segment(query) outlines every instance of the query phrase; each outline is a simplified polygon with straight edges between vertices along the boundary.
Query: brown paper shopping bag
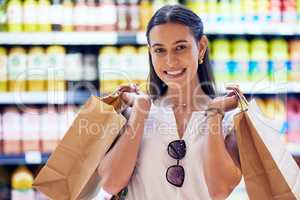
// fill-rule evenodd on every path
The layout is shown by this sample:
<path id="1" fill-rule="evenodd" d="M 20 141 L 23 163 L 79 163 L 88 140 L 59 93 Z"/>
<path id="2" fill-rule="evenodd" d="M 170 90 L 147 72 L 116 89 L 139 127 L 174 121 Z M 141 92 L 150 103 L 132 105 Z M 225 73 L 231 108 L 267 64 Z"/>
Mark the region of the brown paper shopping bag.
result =
<path id="1" fill-rule="evenodd" d="M 87 102 L 82 106 L 75 119 L 60 143 L 50 157 L 46 164 L 41 170 L 34 181 L 33 186 L 45 194 L 50 198 L 56 200 L 90 199 L 90 197 L 83 197 L 90 194 L 96 191 L 90 191 L 91 189 L 96 187 L 100 180 L 96 172 L 97 167 L 113 142 L 117 137 L 120 130 L 126 122 L 126 120 L 119 112 L 122 108 L 123 104 L 117 93 L 116 94 L 101 98 L 93 96 L 89 98 Z"/>
<path id="2" fill-rule="evenodd" d="M 239 95 L 242 111 L 234 116 L 234 121 L 241 165 L 241 167 L 247 191 L 250 200 L 300 200 L 300 170 L 292 156 L 287 150 L 284 144 L 281 142 L 280 137 L 278 123 L 264 116 L 254 99 L 249 104 L 243 96 Z"/>

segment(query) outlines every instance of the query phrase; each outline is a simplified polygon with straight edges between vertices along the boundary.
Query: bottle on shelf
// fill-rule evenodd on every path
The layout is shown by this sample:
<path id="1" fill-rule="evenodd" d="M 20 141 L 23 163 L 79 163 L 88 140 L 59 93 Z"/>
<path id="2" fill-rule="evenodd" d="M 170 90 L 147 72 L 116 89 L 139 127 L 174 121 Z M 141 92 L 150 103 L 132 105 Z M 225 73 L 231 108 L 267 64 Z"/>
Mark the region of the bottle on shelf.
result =
<path id="1" fill-rule="evenodd" d="M 100 31 L 115 31 L 117 27 L 117 19 L 118 21 L 117 12 L 117 7 L 114 2 L 115 1 L 109 0 L 100 0 L 100 11 L 98 10 L 99 15 L 97 16 L 100 17 L 100 24 L 98 20 L 98 22 Z"/>
<path id="2" fill-rule="evenodd" d="M 42 108 L 40 116 L 41 116 L 41 151 L 44 153 L 52 153 L 55 149 L 58 143 L 60 138 L 59 127 L 60 125 L 59 116 L 54 106 L 49 105 L 48 107 Z"/>
<path id="3" fill-rule="evenodd" d="M 297 15 L 296 0 L 285 0 L 283 1 L 282 2 L 282 21 L 285 23 L 292 24 L 296 24 L 297 20 Z"/>
<path id="4" fill-rule="evenodd" d="M 127 1 L 125 0 L 117 0 L 117 27 L 118 31 L 127 31 L 129 28 L 128 20 L 129 16 Z"/>
<path id="5" fill-rule="evenodd" d="M 122 85 L 127 85 L 133 83 L 137 83 L 137 82 L 139 78 L 137 77 L 136 76 L 136 71 L 137 67 L 142 67 L 140 66 L 136 66 L 137 62 L 136 61 L 137 55 L 137 51 L 135 47 L 133 46 L 122 46 L 119 51 L 120 56 L 119 57 L 119 72 L 118 70 L 119 76 L 119 84 Z"/>
<path id="6" fill-rule="evenodd" d="M 46 54 L 47 82 L 47 90 L 50 91 L 65 91 L 66 89 L 66 83 L 64 75 L 65 69 L 65 57 L 66 51 L 64 47 L 60 46 L 51 46 L 46 49 Z"/>
<path id="7" fill-rule="evenodd" d="M 23 112 L 21 116 L 22 136 L 21 134 L 22 144 L 22 148 L 23 152 L 34 151 L 41 152 L 40 144 L 41 120 L 39 110 L 35 108 L 24 108 Z"/>
<path id="8" fill-rule="evenodd" d="M 264 39 L 260 38 L 256 38 L 250 41 L 250 53 L 249 72 L 248 70 L 249 75 L 249 79 L 250 81 L 261 82 L 268 82 L 270 79 L 270 74 L 268 68 L 269 55 L 268 52 L 268 42 Z"/>
<path id="9" fill-rule="evenodd" d="M 87 19 L 88 17 L 87 24 L 87 30 L 90 31 L 96 31 L 97 27 L 97 18 L 96 20 L 97 14 L 97 5 L 95 0 L 87 0 L 88 14 Z"/>
<path id="10" fill-rule="evenodd" d="M 52 0 L 52 2 L 50 12 L 50 19 L 52 27 L 52 31 L 60 31 L 62 30 L 63 18 L 63 7 L 61 1 L 62 0 Z"/>
<path id="11" fill-rule="evenodd" d="M 186 7 L 187 7 L 197 14 L 200 17 L 204 24 L 206 24 L 207 20 L 207 4 L 208 4 L 207 0 L 190 0 L 186 1 Z"/>
<path id="12" fill-rule="evenodd" d="M 29 49 L 28 58 L 27 75 L 28 91 L 46 91 L 47 70 L 46 65 L 46 56 L 42 47 L 33 47 Z"/>
<path id="13" fill-rule="evenodd" d="M 4 110 L 4 111 L 2 115 L 3 145 L 3 154 L 8 155 L 18 155 L 22 152 L 21 143 L 21 116 L 18 110 L 14 107 L 9 107 Z"/>
<path id="14" fill-rule="evenodd" d="M 137 59 L 137 61 L 135 65 L 136 69 L 135 70 L 136 82 L 138 83 L 141 90 L 141 91 L 146 92 L 147 90 L 147 80 L 149 72 L 149 63 L 148 47 L 146 46 L 142 46 L 137 49 L 138 54 Z"/>
<path id="15" fill-rule="evenodd" d="M 290 66 L 288 69 L 288 80 L 291 81 L 300 81 L 300 39 L 297 39 L 290 41 L 289 47 L 290 49 Z"/>
<path id="16" fill-rule="evenodd" d="M 11 197 L 12 200 L 31 200 L 35 198 L 35 193 L 32 187 L 33 179 L 33 175 L 31 171 L 25 166 L 19 166 L 14 172 L 11 179 L 12 186 Z"/>
<path id="17" fill-rule="evenodd" d="M 269 69 L 271 81 L 280 82 L 285 82 L 287 81 L 287 77 L 288 59 L 289 59 L 288 52 L 288 46 L 287 42 L 283 39 L 281 38 L 277 38 L 279 39 L 272 39 L 270 42 L 270 56 Z"/>
<path id="18" fill-rule="evenodd" d="M 38 12 L 37 11 L 38 15 L 37 19 L 38 31 L 41 32 L 50 32 L 52 29 L 50 15 L 51 17 L 51 5 L 50 0 L 38 0 L 38 4 L 37 8 Z"/>
<path id="19" fill-rule="evenodd" d="M 80 82 L 83 78 L 83 56 L 81 52 L 76 48 L 69 48 L 67 53 L 65 57 L 65 80 L 68 81 L 68 89 L 69 91 L 78 90 L 81 85 Z"/>
<path id="20" fill-rule="evenodd" d="M 37 17 L 37 12 L 38 8 L 37 1 L 35 0 L 25 0 L 23 4 L 23 24 L 24 32 L 35 32 L 38 30 L 37 21 L 38 15 Z"/>
<path id="21" fill-rule="evenodd" d="M 99 50 L 98 63 L 98 68 L 100 89 L 100 93 L 108 93 L 114 91 L 119 85 L 120 74 L 119 71 L 119 51 L 117 47 L 107 46 Z"/>
<path id="22" fill-rule="evenodd" d="M 7 6 L 7 21 L 8 31 L 11 32 L 22 32 L 23 30 L 23 12 L 22 1 L 20 0 L 9 0 Z"/>
<path id="23" fill-rule="evenodd" d="M 131 31 L 138 31 L 140 28 L 140 19 L 139 21 L 140 12 L 138 4 L 138 0 L 129 0 L 128 11 L 128 29 Z"/>
<path id="24" fill-rule="evenodd" d="M 5 48 L 1 47 L 0 48 L 0 92 L 6 92 L 7 90 L 7 52 Z"/>
<path id="25" fill-rule="evenodd" d="M 63 0 L 63 14 L 62 31 L 65 32 L 72 32 L 74 30 L 73 23 L 73 19 L 74 5 L 72 1 L 73 0 Z"/>
<path id="26" fill-rule="evenodd" d="M 238 80 L 242 82 L 244 82 L 248 81 L 248 75 L 249 55 L 249 44 L 247 40 L 243 38 L 239 38 L 232 41 L 232 61 L 230 66 L 229 67 L 229 79 L 232 80 Z"/>
<path id="27" fill-rule="evenodd" d="M 7 10 L 6 6 L 7 2 L 6 0 L 0 0 L 0 32 L 4 32 L 7 31 Z"/>
<path id="28" fill-rule="evenodd" d="M 87 31 L 88 29 L 88 17 L 89 11 L 88 6 L 85 0 L 76 0 L 76 2 L 74 8 L 74 27 L 75 31 Z"/>
<path id="29" fill-rule="evenodd" d="M 83 57 L 83 80 L 88 81 L 96 81 L 98 77 L 97 76 L 97 56 L 91 52 L 87 51 L 85 51 Z"/>
<path id="30" fill-rule="evenodd" d="M 139 11 L 140 15 L 140 22 L 141 30 L 144 31 L 146 30 L 147 26 L 148 23 L 151 18 L 151 17 L 153 13 L 153 8 L 151 2 L 150 4 L 150 0 L 141 0 L 140 5 L 140 13 Z"/>
<path id="31" fill-rule="evenodd" d="M 26 75 L 27 69 L 27 57 L 25 48 L 21 47 L 14 47 L 10 49 L 10 50 L 8 58 L 8 80 L 9 91 L 26 91 L 26 85 L 27 73 Z"/>
<path id="32" fill-rule="evenodd" d="M 218 38 L 212 41 L 212 53 L 213 69 L 216 79 L 216 81 L 221 82 L 226 82 L 230 79 L 229 78 L 228 70 L 231 59 L 232 59 L 231 54 L 230 47 L 231 49 L 231 44 L 229 40 L 224 38 Z"/>

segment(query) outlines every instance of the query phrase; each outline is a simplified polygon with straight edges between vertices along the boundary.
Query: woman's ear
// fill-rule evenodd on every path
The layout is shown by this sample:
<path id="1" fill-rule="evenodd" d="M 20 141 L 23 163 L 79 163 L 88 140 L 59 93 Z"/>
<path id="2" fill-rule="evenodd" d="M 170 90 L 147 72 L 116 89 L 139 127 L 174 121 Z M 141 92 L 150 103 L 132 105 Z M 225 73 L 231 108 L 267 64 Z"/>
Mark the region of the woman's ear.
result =
<path id="1" fill-rule="evenodd" d="M 208 46 L 208 39 L 204 34 L 199 41 L 199 60 L 203 60 L 204 58 L 204 56 Z"/>

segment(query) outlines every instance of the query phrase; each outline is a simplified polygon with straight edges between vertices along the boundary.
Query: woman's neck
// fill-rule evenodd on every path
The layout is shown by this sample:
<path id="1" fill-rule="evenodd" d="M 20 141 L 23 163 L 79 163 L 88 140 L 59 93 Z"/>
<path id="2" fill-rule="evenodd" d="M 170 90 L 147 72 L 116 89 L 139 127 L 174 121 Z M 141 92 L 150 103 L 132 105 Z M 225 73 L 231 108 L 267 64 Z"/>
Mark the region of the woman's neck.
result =
<path id="1" fill-rule="evenodd" d="M 171 87 L 169 87 L 165 96 L 167 100 L 166 101 L 176 107 L 182 107 L 194 109 L 202 109 L 198 107 L 200 106 L 201 107 L 205 105 L 208 102 L 209 96 L 205 94 L 201 87 L 200 82 L 197 76 L 194 80 L 189 83 L 188 83 L 183 86 L 179 84 L 175 86 Z"/>

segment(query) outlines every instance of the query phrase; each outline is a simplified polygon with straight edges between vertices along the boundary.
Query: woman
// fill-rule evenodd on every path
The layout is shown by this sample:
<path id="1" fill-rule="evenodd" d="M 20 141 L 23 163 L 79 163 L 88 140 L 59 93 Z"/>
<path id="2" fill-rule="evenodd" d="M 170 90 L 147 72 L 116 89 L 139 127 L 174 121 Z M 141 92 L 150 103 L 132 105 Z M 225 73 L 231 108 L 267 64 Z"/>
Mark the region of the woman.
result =
<path id="1" fill-rule="evenodd" d="M 179 199 L 194 200 L 225 199 L 232 191 L 240 181 L 241 175 L 237 147 L 234 135 L 228 126 L 232 126 L 232 115 L 227 112 L 237 107 L 237 98 L 232 90 L 240 91 L 235 87 L 228 87 L 229 90 L 227 96 L 215 98 L 214 81 L 210 64 L 208 58 L 208 40 L 203 34 L 203 26 L 199 17 L 191 11 L 179 5 L 163 6 L 156 12 L 148 24 L 147 35 L 150 63 L 149 90 L 148 95 L 141 93 L 137 86 L 121 87 L 122 97 L 131 107 L 127 125 L 122 135 L 114 147 L 106 156 L 99 167 L 98 172 L 101 177 L 103 189 L 110 194 L 116 194 L 127 186 L 128 192 L 126 199 L 133 200 Z"/>

